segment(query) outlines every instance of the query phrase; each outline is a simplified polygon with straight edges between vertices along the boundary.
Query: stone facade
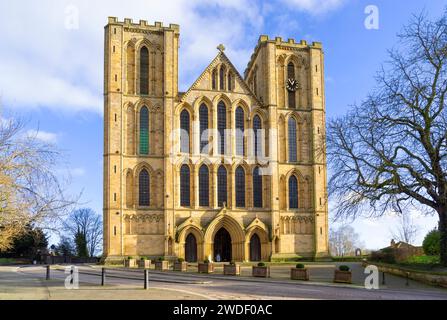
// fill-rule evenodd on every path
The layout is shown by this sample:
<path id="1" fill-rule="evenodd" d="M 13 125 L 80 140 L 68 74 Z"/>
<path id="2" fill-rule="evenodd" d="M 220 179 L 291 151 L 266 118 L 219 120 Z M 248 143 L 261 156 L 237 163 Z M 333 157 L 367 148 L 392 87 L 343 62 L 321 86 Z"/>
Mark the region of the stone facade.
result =
<path id="1" fill-rule="evenodd" d="M 324 150 L 325 122 L 323 51 L 320 43 L 295 42 L 291 39 L 260 37 L 243 77 L 237 71 L 220 46 L 216 57 L 186 92 L 178 92 L 178 67 L 179 25 L 164 26 L 158 22 L 151 26 L 144 21 L 136 23 L 127 18 L 122 22 L 110 17 L 105 32 L 104 157 L 104 254 L 108 260 L 125 256 L 176 257 L 201 261 L 205 259 L 245 261 L 302 256 L 317 257 L 328 255 L 328 213 L 326 183 L 326 159 Z M 232 132 L 219 136 L 223 129 L 243 129 L 242 134 Z M 203 140 L 204 123 L 209 131 Z M 259 131 L 251 131 L 255 123 Z"/>

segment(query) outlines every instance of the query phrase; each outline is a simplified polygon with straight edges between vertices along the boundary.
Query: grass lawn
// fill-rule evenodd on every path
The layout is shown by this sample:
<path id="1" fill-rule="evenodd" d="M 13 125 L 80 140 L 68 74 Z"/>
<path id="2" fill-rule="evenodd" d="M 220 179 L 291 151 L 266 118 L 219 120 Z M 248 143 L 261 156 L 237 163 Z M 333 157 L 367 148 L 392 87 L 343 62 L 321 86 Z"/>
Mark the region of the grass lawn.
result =
<path id="1" fill-rule="evenodd" d="M 16 263 L 16 259 L 10 258 L 0 258 L 0 265 L 14 264 Z"/>

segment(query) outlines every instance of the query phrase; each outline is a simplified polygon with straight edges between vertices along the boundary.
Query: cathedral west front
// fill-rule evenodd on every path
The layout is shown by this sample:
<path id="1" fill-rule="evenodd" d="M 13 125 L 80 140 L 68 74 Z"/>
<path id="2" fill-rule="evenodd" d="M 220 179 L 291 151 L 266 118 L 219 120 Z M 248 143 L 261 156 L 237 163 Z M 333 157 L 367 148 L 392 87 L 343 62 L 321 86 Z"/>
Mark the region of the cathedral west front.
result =
<path id="1" fill-rule="evenodd" d="M 328 214 L 326 157 L 324 149 L 325 129 L 325 100 L 323 50 L 320 43 L 260 36 L 243 75 L 233 66 L 222 45 L 218 46 L 215 57 L 185 93 L 178 90 L 178 54 L 180 34 L 178 25 L 163 26 L 159 21 L 152 26 L 145 21 L 134 22 L 130 19 L 119 21 L 111 16 L 105 28 L 104 129 L 104 252 L 106 260 L 121 259 L 128 256 L 164 257 L 168 259 L 183 258 L 188 262 L 202 261 L 209 258 L 214 261 L 263 261 L 287 259 L 328 257 Z"/>

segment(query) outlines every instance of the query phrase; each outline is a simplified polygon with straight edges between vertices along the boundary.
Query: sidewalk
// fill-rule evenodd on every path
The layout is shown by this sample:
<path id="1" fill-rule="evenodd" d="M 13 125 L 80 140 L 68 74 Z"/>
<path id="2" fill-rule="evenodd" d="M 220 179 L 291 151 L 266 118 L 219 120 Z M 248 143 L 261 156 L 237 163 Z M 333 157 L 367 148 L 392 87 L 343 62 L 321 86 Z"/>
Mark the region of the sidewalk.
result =
<path id="1" fill-rule="evenodd" d="M 119 285 L 109 285 L 106 287 L 83 283 L 78 290 L 67 290 L 64 285 L 64 280 L 60 279 L 48 280 L 41 279 L 26 274 L 17 272 L 18 267 L 8 267 L 0 266 L 0 300 L 164 300 L 168 299 L 181 300 L 201 300 L 207 298 L 201 295 L 186 291 L 163 288 L 150 288 L 149 290 L 135 289 L 135 286 Z"/>

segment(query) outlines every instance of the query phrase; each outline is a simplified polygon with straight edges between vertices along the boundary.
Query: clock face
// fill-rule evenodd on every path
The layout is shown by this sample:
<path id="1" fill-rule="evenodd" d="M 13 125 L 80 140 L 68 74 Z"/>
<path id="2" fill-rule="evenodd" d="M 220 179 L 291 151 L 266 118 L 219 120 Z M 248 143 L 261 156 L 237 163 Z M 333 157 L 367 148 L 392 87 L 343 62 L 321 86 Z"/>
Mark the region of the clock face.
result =
<path id="1" fill-rule="evenodd" d="M 296 91 L 299 87 L 298 82 L 296 79 L 289 79 L 288 78 L 286 87 L 288 91 L 292 91 L 292 92 Z"/>

